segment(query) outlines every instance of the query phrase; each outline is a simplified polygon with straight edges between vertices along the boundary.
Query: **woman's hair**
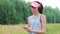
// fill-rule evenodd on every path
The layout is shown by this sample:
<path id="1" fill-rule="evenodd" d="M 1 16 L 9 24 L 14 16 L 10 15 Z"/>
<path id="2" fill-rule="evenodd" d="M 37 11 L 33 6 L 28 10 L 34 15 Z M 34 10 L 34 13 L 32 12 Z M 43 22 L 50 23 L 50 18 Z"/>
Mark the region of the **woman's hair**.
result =
<path id="1" fill-rule="evenodd" d="M 33 1 L 36 2 L 41 5 L 38 7 L 39 14 L 40 12 L 42 15 L 43 11 L 43 7 L 42 3 L 41 3 L 38 1 Z"/>

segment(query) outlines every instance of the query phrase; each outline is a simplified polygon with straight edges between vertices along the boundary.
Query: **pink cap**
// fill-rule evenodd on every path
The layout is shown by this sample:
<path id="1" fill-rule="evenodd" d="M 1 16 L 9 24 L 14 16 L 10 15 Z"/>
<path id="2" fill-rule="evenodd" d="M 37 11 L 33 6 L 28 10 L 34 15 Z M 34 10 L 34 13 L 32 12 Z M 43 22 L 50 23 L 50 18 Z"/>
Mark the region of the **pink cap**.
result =
<path id="1" fill-rule="evenodd" d="M 34 2 L 30 5 L 34 7 L 39 7 L 41 5 L 36 2 Z"/>

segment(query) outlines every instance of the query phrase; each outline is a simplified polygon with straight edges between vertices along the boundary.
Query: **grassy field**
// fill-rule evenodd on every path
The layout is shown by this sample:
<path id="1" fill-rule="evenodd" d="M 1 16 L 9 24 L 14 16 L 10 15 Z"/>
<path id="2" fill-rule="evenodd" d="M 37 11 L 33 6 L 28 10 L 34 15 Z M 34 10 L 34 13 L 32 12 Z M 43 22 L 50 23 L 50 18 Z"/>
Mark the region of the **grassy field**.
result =
<path id="1" fill-rule="evenodd" d="M 24 31 L 25 30 L 21 27 L 26 26 L 21 24 L 19 25 L 0 25 L 0 34 L 28 34 L 28 32 Z M 47 24 L 47 29 L 46 34 L 60 34 L 60 24 Z"/>

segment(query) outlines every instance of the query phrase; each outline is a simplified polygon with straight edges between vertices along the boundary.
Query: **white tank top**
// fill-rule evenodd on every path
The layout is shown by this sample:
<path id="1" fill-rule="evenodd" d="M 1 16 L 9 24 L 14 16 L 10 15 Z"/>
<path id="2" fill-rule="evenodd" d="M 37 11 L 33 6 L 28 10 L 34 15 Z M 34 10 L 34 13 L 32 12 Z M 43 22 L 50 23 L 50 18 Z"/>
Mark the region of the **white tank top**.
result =
<path id="1" fill-rule="evenodd" d="M 32 17 L 34 16 L 29 16 L 28 19 L 29 19 L 30 27 L 32 30 L 41 30 L 42 29 L 42 25 L 40 21 L 41 17 L 41 14 L 40 14 L 35 18 Z M 35 34 L 37 33 L 31 32 L 29 33 L 31 34 Z"/>

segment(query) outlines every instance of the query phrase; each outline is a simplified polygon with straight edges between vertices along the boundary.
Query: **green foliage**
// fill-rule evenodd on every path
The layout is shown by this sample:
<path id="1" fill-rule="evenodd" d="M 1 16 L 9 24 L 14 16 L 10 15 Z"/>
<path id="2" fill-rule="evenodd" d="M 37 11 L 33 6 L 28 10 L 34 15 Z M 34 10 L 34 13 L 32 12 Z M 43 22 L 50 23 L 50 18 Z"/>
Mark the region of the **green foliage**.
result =
<path id="1" fill-rule="evenodd" d="M 17 24 L 21 23 L 26 24 L 27 22 L 27 17 L 31 15 L 32 14 L 31 11 L 29 4 L 30 6 L 30 2 L 28 2 L 26 3 L 25 1 L 21 0 L 0 0 L 0 24 Z M 57 7 L 54 9 L 49 6 L 47 7 L 48 6 L 44 7 L 43 13 L 46 15 L 47 19 L 47 23 L 60 23 L 59 19 L 60 17 L 60 11 Z"/>
<path id="2" fill-rule="evenodd" d="M 43 13 L 45 14 L 47 19 L 47 23 L 60 23 L 59 18 L 60 20 L 60 11 L 57 7 L 54 9 L 49 6 L 47 7 L 48 6 L 44 7 Z"/>
<path id="3" fill-rule="evenodd" d="M 30 8 L 28 4 L 30 4 L 25 2 L 26 1 L 18 0 L 0 0 L 0 24 L 18 24 L 24 22 L 22 23 L 26 23 L 26 19 L 27 20 L 26 18 L 31 14 L 27 14 L 30 12 Z"/>

